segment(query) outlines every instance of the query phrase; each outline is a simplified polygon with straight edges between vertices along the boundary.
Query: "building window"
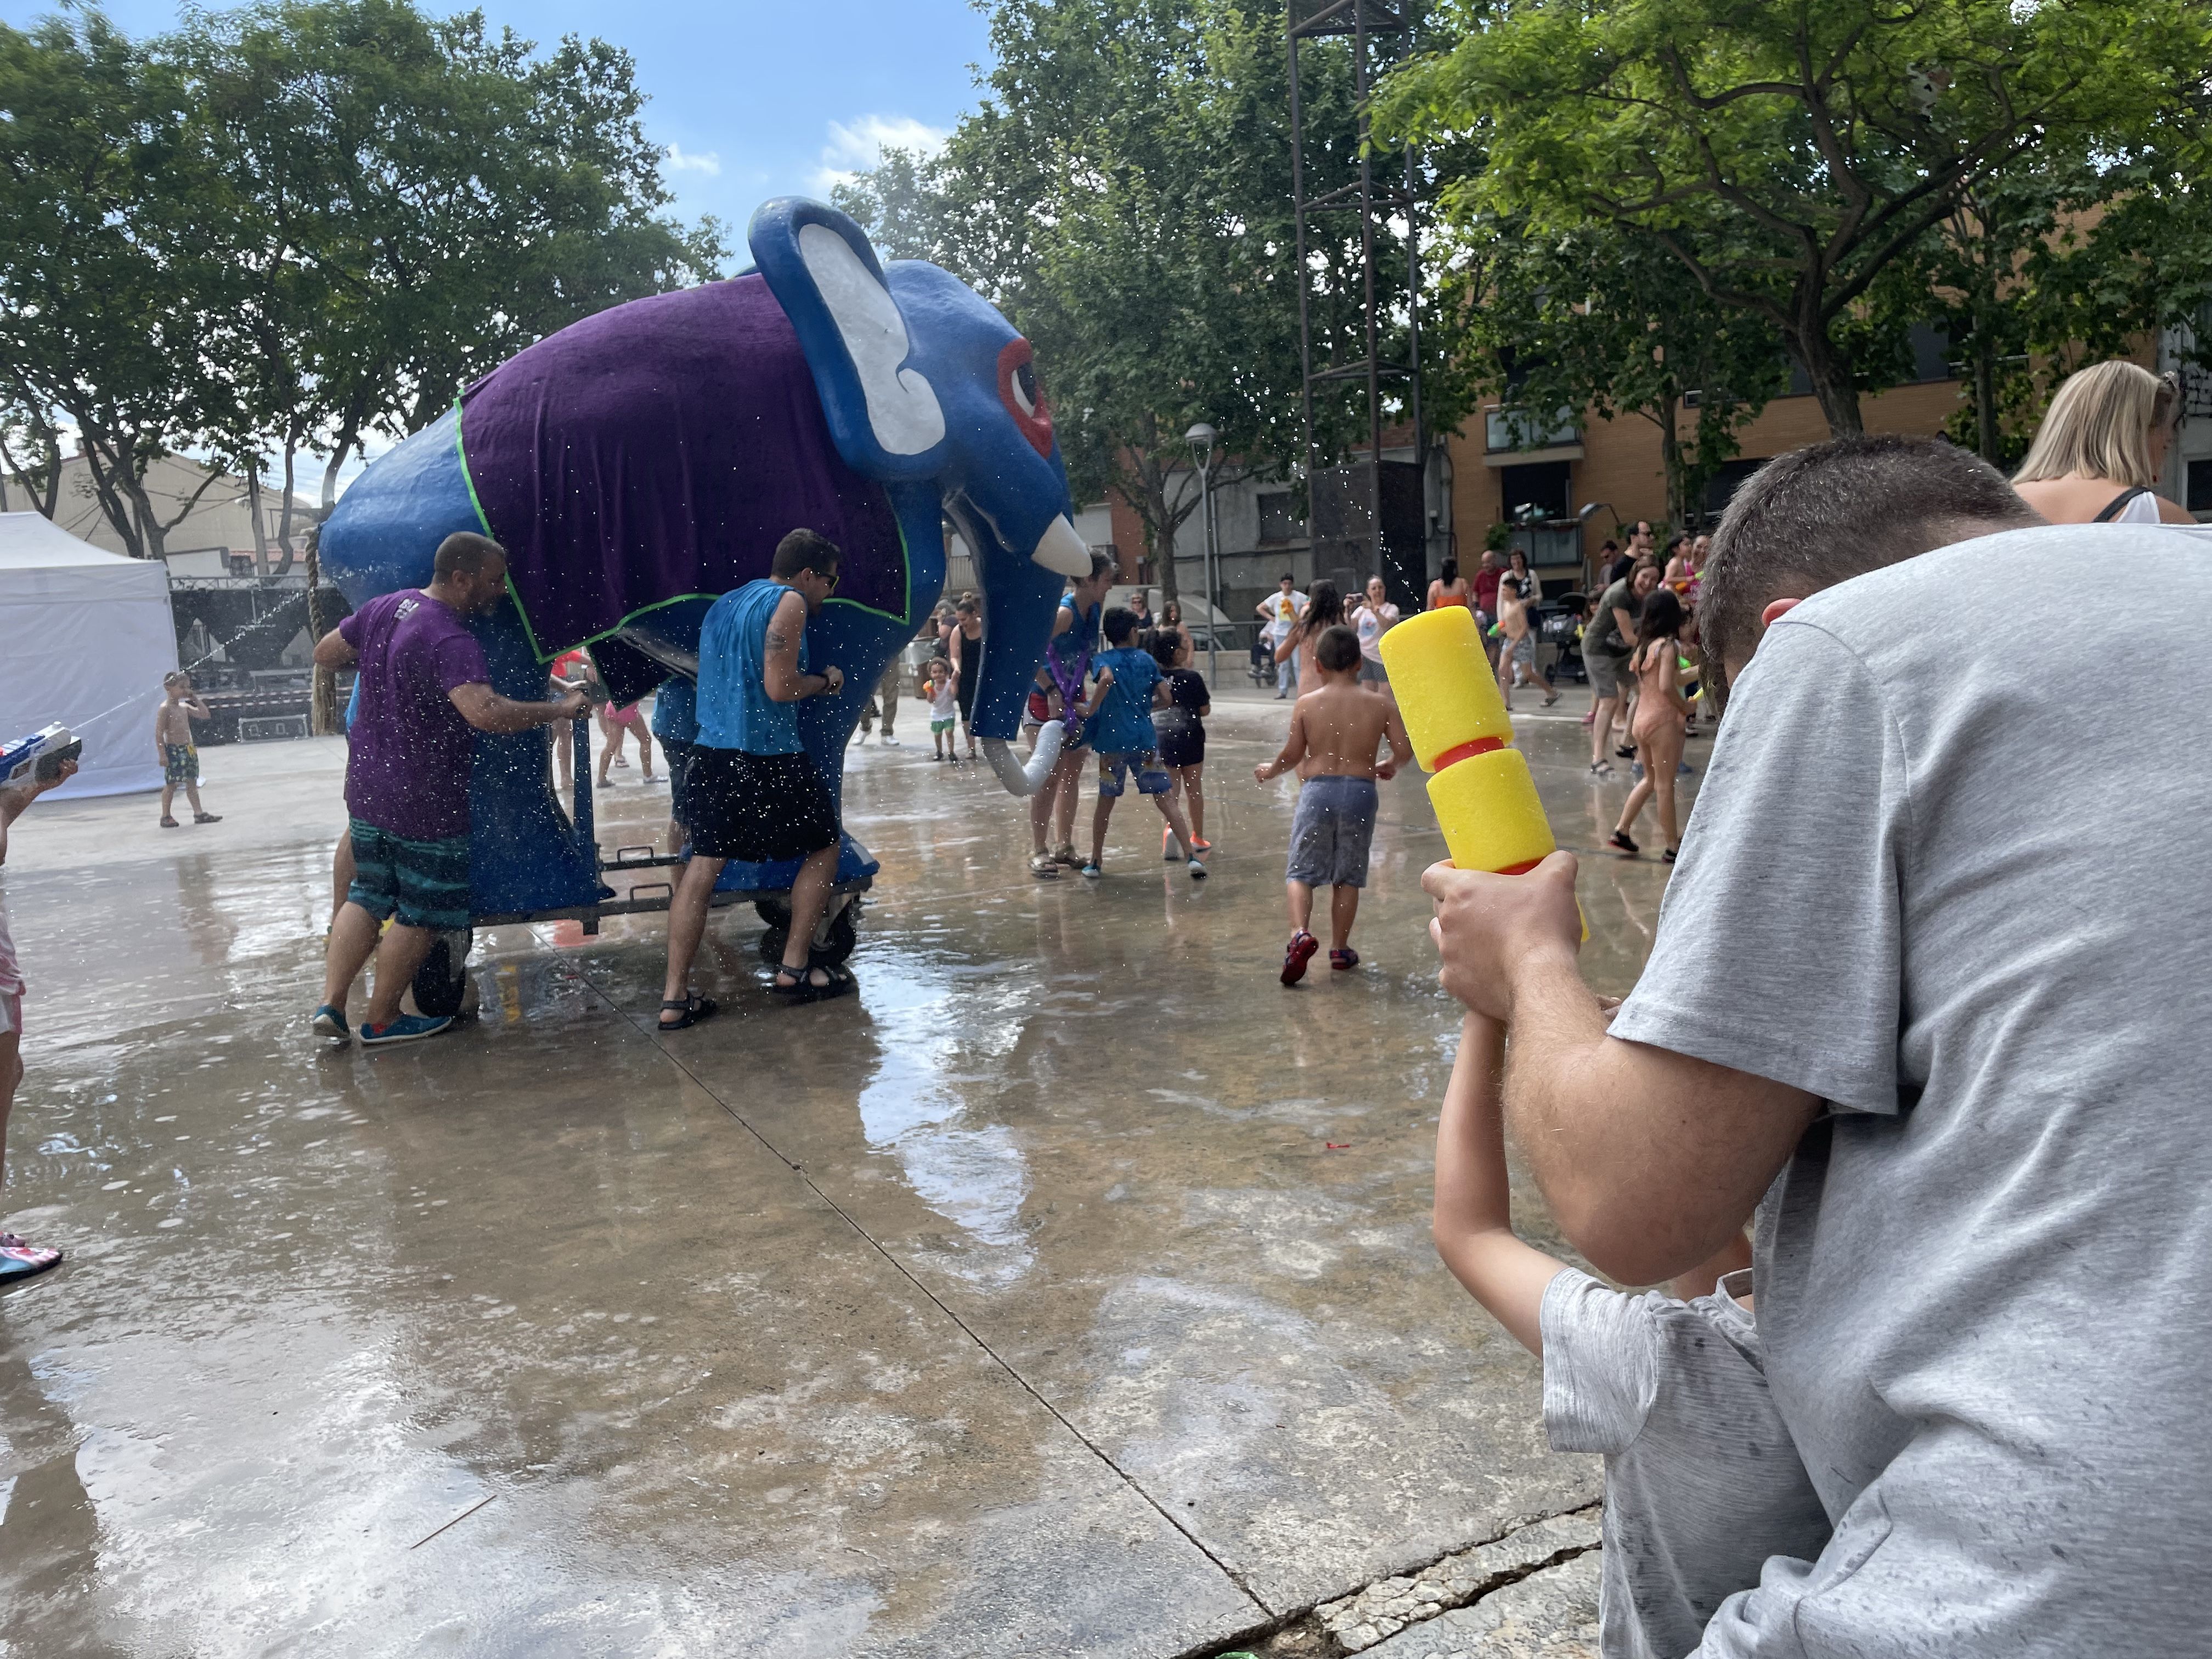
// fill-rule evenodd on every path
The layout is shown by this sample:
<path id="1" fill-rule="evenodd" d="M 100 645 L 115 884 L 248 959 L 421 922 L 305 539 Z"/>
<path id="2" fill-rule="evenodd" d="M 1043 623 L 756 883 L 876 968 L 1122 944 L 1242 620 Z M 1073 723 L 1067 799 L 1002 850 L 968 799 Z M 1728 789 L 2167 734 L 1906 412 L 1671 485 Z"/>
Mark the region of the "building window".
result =
<path id="1" fill-rule="evenodd" d="M 1508 466 L 1499 469 L 1503 516 L 1509 520 L 1518 521 L 1524 515 L 1550 519 L 1564 519 L 1571 516 L 1571 462 L 1562 461 Z"/>
<path id="2" fill-rule="evenodd" d="M 2212 459 L 2191 459 L 2186 465 L 2185 507 L 2192 513 L 2212 512 Z"/>
<path id="3" fill-rule="evenodd" d="M 1580 442 L 1580 434 L 1571 409 L 1563 406 L 1549 416 L 1522 409 L 1492 409 L 1486 412 L 1486 445 L 1490 453 L 1565 447 Z"/>
<path id="4" fill-rule="evenodd" d="M 1722 514 L 1740 486 L 1765 465 L 1765 458 L 1735 459 L 1723 464 L 1708 480 L 1705 495 L 1705 513 L 1708 526 Z"/>
<path id="5" fill-rule="evenodd" d="M 1946 380 L 1954 378 L 1949 362 L 1949 342 L 1948 332 L 1937 324 L 1917 323 L 1911 325 L 1908 333 L 1908 346 L 1912 356 L 1914 380 L 1922 383 Z"/>
<path id="6" fill-rule="evenodd" d="M 1260 491 L 1256 496 L 1260 541 L 1264 544 L 1289 542 L 1299 538 L 1301 527 L 1294 509 L 1292 491 L 1285 490 Z"/>

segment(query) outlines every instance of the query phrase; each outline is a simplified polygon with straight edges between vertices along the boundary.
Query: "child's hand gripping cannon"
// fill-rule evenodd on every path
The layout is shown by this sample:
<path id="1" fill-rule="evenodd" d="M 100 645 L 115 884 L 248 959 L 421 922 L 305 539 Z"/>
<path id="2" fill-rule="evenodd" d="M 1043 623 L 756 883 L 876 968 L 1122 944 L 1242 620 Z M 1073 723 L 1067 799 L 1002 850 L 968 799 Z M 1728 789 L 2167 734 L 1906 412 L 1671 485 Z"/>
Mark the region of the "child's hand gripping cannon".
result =
<path id="1" fill-rule="evenodd" d="M 1506 874 L 1526 872 L 1557 847 L 1523 755 L 1510 746 L 1513 728 L 1472 615 L 1464 606 L 1452 605 L 1407 618 L 1382 635 L 1379 648 L 1419 765 L 1432 775 L 1426 787 L 1455 867 Z"/>

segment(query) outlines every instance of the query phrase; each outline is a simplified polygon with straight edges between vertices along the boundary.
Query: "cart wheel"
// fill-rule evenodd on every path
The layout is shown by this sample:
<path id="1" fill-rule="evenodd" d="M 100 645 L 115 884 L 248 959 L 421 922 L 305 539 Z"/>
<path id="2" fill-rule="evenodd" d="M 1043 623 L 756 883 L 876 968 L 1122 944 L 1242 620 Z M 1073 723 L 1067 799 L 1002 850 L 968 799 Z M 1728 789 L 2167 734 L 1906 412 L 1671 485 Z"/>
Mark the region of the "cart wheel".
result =
<path id="1" fill-rule="evenodd" d="M 840 910 L 831 924 L 827 942 L 813 950 L 810 956 L 816 964 L 828 966 L 841 964 L 851 956 L 857 945 L 856 903 L 848 902 Z"/>
<path id="2" fill-rule="evenodd" d="M 472 947 L 472 933 L 467 929 L 439 933 L 410 984 L 416 1006 L 422 1013 L 436 1018 L 453 1016 L 460 1013 L 468 986 L 466 961 Z"/>
<path id="3" fill-rule="evenodd" d="M 857 946 L 856 904 L 847 902 L 831 923 L 827 941 L 813 947 L 810 952 L 810 962 L 816 966 L 836 966 L 848 958 Z M 758 944 L 763 962 L 775 966 L 782 963 L 788 935 L 788 906 L 783 904 L 781 916 L 764 931 Z"/>

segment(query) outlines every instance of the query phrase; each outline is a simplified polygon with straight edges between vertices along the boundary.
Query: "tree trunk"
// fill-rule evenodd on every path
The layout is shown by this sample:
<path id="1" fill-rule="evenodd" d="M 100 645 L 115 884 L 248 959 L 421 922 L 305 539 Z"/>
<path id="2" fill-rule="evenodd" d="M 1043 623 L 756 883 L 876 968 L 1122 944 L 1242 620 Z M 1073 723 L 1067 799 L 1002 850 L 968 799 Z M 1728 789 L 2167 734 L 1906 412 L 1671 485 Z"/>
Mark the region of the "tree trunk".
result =
<path id="1" fill-rule="evenodd" d="M 81 446 L 102 513 L 122 542 L 127 556 L 142 559 L 149 556 L 135 500 L 125 482 L 118 475 L 120 469 L 106 456 L 102 444 L 80 425 Z"/>
<path id="2" fill-rule="evenodd" d="M 349 424 L 341 434 L 328 459 L 320 486 L 319 504 L 322 516 L 327 517 L 335 503 L 338 475 L 356 437 L 356 429 Z"/>
<path id="3" fill-rule="evenodd" d="M 1152 538 L 1152 558 L 1159 584 L 1162 607 L 1170 603 L 1179 603 L 1179 589 L 1176 561 L 1177 537 L 1175 520 L 1164 511 L 1159 522 L 1163 527 L 1154 531 Z"/>
<path id="4" fill-rule="evenodd" d="M 268 538 L 262 507 L 258 467 L 259 457 L 256 454 L 248 468 L 246 481 L 250 520 L 254 540 L 257 568 L 265 569 L 268 562 Z"/>
<path id="5" fill-rule="evenodd" d="M 1816 316 L 1788 330 L 1784 337 L 1807 375 L 1832 437 L 1861 435 L 1864 431 L 1858 396 L 1848 364 L 1841 358 L 1827 336 L 1825 322 Z"/>
<path id="6" fill-rule="evenodd" d="M 297 454 L 300 435 L 296 421 L 288 427 L 283 457 L 283 495 L 279 514 L 278 544 L 288 562 L 294 551 L 291 539 L 295 509 L 295 490 Z"/>
<path id="7" fill-rule="evenodd" d="M 133 515 L 140 528 L 140 539 L 144 550 L 143 556 L 156 559 L 166 559 L 166 539 L 165 530 L 143 486 L 142 475 L 125 478 L 124 486 L 131 500 Z"/>
<path id="8" fill-rule="evenodd" d="M 1685 530 L 1682 453 L 1677 428 L 1678 400 L 1671 392 L 1661 394 L 1658 423 L 1662 463 L 1666 484 L 1668 523 L 1671 531 L 1679 532 Z"/>
<path id="9" fill-rule="evenodd" d="M 1980 456 L 1993 466 L 2002 466 L 1995 385 L 1995 350 L 1988 331 L 1978 318 L 1972 340 L 1972 370 L 1976 412 L 1977 445 Z"/>

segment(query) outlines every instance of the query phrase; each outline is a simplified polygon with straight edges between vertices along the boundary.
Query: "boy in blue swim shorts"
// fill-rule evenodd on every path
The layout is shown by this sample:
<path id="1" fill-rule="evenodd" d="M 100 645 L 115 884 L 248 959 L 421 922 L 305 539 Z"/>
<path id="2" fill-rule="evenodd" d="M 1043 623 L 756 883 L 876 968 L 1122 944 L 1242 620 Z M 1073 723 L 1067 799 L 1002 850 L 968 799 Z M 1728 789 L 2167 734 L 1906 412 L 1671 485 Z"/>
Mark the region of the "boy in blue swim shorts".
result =
<path id="1" fill-rule="evenodd" d="M 1360 960 L 1348 942 L 1364 882 L 1379 799 L 1376 781 L 1390 779 L 1413 753 L 1394 701 L 1363 691 L 1359 681 L 1361 653 L 1357 632 L 1340 623 L 1323 631 L 1315 647 L 1317 686 L 1298 698 L 1285 745 L 1275 760 L 1255 767 L 1255 778 L 1262 784 L 1295 767 L 1302 781 L 1293 820 L 1286 879 L 1291 934 L 1279 976 L 1285 986 L 1298 982 L 1320 945 L 1310 928 L 1315 888 L 1331 887 L 1332 969 L 1351 969 Z M 1376 752 L 1387 738 L 1392 758 L 1378 764 Z"/>
<path id="2" fill-rule="evenodd" d="M 1084 711 L 1085 736 L 1098 760 L 1097 801 L 1093 814 L 1091 856 L 1079 873 L 1094 880 L 1103 875 L 1103 854 L 1107 827 L 1115 802 L 1125 792 L 1127 777 L 1133 772 L 1139 793 L 1152 798 L 1165 819 L 1194 880 L 1204 878 L 1207 872 L 1194 850 L 1182 807 L 1172 794 L 1173 777 L 1159 761 L 1152 708 L 1165 702 L 1164 677 L 1150 653 L 1134 647 L 1139 622 L 1133 612 L 1117 606 L 1104 613 L 1103 631 L 1109 647 L 1093 659 L 1097 681 Z"/>

